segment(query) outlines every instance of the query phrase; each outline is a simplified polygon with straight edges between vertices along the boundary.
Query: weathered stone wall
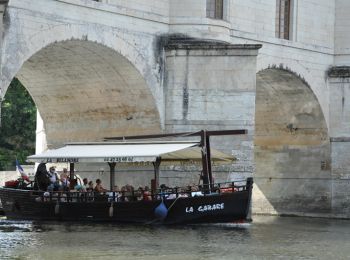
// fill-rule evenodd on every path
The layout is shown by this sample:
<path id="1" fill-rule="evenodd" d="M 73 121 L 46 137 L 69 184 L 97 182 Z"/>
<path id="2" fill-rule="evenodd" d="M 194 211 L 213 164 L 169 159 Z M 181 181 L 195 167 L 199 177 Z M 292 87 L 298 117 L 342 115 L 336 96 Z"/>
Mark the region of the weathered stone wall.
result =
<path id="1" fill-rule="evenodd" d="M 186 1 L 188 0 L 170 0 L 169 34 L 180 33 L 187 35 L 186 36 L 199 38 L 202 39 L 209 39 L 230 42 L 230 32 L 231 26 L 227 19 L 229 10 L 225 8 L 224 12 L 225 20 L 215 19 L 210 19 L 206 17 L 206 0 Z M 225 0 L 226 6 L 229 8 L 231 0 Z"/>
<path id="2" fill-rule="evenodd" d="M 169 15 L 169 0 L 151 0 L 153 1 L 137 0 L 128 1 L 122 0 L 100 0 L 101 3 L 109 4 L 105 6 L 115 6 L 118 11 L 126 14 L 130 16 L 140 16 L 146 19 L 150 19 L 159 20 L 168 19 Z"/>
<path id="3" fill-rule="evenodd" d="M 135 188 L 147 186 L 151 187 L 151 181 L 154 177 L 154 171 L 152 165 L 143 168 L 137 167 L 131 168 L 121 167 L 117 165 L 115 172 L 115 184 L 120 188 L 127 184 L 134 186 Z M 102 182 L 103 187 L 110 189 L 110 169 L 108 164 L 102 163 L 96 163 L 94 164 L 75 164 L 75 172 L 82 178 L 88 178 L 89 182 L 91 179 L 95 185 L 96 178 L 99 178 Z"/>
<path id="4" fill-rule="evenodd" d="M 301 1 L 298 0 L 292 1 L 293 8 L 292 13 L 291 40 L 287 40 L 276 38 L 275 33 L 276 5 L 276 0 L 269 0 L 261 2 L 257 2 L 252 0 L 233 0 L 230 5 L 230 17 L 228 21 L 230 24 L 230 43 L 241 44 L 261 44 L 264 46 L 260 49 L 257 64 L 257 72 L 270 68 L 279 68 L 288 70 L 298 75 L 301 79 L 305 80 L 315 94 L 323 112 L 328 128 L 329 126 L 329 90 L 326 79 L 326 72 L 334 61 L 334 35 L 335 13 L 335 1 L 330 1 L 324 0 L 315 2 L 311 0 Z"/>
<path id="5" fill-rule="evenodd" d="M 166 46 L 166 83 L 165 87 L 166 101 L 166 131 L 171 132 L 196 131 L 202 129 L 218 130 L 229 129 L 248 129 L 248 135 L 241 136 L 212 138 L 212 146 L 230 154 L 236 155 L 240 160 L 234 167 L 237 174 L 235 177 L 251 176 L 253 172 L 253 148 L 255 101 L 255 78 L 256 56 L 259 45 L 245 45 L 237 46 L 213 42 L 189 41 L 188 42 L 179 40 Z M 230 181 L 230 175 L 217 171 L 214 176 L 217 181 Z M 169 176 L 175 174 L 170 172 Z M 193 178 L 198 179 L 198 175 Z"/>
<path id="6" fill-rule="evenodd" d="M 342 216 L 349 216 L 350 212 L 350 159 L 350 104 L 349 100 L 350 88 L 350 67 L 348 66 L 333 67 L 329 72 L 329 85 L 331 94 L 330 98 L 331 130 L 330 128 L 331 138 L 332 166 L 332 175 L 333 179 L 332 188 L 332 204 L 333 212 Z"/>
<path id="7" fill-rule="evenodd" d="M 332 205 L 333 213 L 342 217 L 349 217 L 350 211 L 350 196 L 349 192 L 350 188 L 350 165 L 349 161 L 350 155 L 350 138 L 331 138 L 332 150 L 332 159 L 333 157 L 332 166 L 332 175 L 333 179 L 332 184 Z"/>
<path id="8" fill-rule="evenodd" d="M 349 44 L 350 38 L 349 34 L 350 20 L 349 12 L 350 8 L 350 2 L 346 0 L 336 0 L 335 17 L 335 56 L 335 66 L 350 66 L 350 51 Z"/>
<path id="9" fill-rule="evenodd" d="M 335 8 L 335 1 L 323 0 L 316 1 L 310 0 L 293 0 L 292 3 L 292 33 L 291 38 L 292 42 L 288 41 L 280 41 L 288 45 L 293 45 L 297 42 L 313 45 L 314 47 L 319 46 L 334 48 L 334 30 Z M 239 31 L 251 34 L 250 38 L 258 35 L 264 38 L 270 38 L 273 42 L 275 38 L 276 0 L 267 0 L 258 2 L 253 0 L 233 0 L 231 4 L 231 11 L 229 21 L 232 25 L 233 31 Z"/>

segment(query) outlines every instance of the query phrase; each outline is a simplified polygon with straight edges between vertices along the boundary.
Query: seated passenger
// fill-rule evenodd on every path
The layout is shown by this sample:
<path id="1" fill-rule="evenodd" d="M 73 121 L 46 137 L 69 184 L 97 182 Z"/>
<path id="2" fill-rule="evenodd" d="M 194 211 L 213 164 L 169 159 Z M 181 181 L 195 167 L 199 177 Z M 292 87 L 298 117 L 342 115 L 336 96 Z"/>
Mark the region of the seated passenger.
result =
<path id="1" fill-rule="evenodd" d="M 139 200 L 143 200 L 144 189 L 141 187 L 139 187 L 137 191 L 135 193 L 136 199 Z"/>
<path id="2" fill-rule="evenodd" d="M 97 179 L 96 181 L 96 185 L 94 189 L 95 193 L 96 192 L 102 193 L 107 191 L 104 187 L 103 189 L 102 183 L 100 179 Z"/>
<path id="3" fill-rule="evenodd" d="M 44 192 L 43 197 L 45 202 L 50 201 L 50 193 L 48 192 Z"/>
<path id="4" fill-rule="evenodd" d="M 89 181 L 88 184 L 88 186 L 86 190 L 88 191 L 86 192 L 92 192 L 94 189 L 93 185 L 93 181 Z"/>
<path id="5" fill-rule="evenodd" d="M 203 196 L 203 193 L 200 191 L 199 190 L 198 186 L 194 185 L 192 185 L 191 188 L 191 196 L 194 197 L 199 196 Z"/>
<path id="6" fill-rule="evenodd" d="M 148 186 L 145 186 L 143 193 L 143 200 L 147 200 L 148 201 L 152 200 L 152 198 L 150 190 Z"/>
<path id="7" fill-rule="evenodd" d="M 114 200 L 115 202 L 120 201 L 121 195 L 119 191 L 119 187 L 118 186 L 114 186 L 113 189 L 114 190 L 107 195 L 109 195 L 108 200 L 109 202 L 113 201 L 113 197 L 114 195 Z"/>
<path id="8" fill-rule="evenodd" d="M 84 192 L 88 191 L 89 186 L 88 182 L 89 183 L 87 178 L 85 178 L 83 179 L 83 183 L 82 185 L 83 191 L 86 191 Z"/>
<path id="9" fill-rule="evenodd" d="M 125 185 L 126 189 L 125 195 L 128 199 L 129 201 L 133 201 L 137 199 L 133 196 L 135 195 L 134 192 L 134 187 L 131 185 L 127 184 L 126 187 Z"/>
<path id="10" fill-rule="evenodd" d="M 60 180 L 62 185 L 62 190 L 69 190 L 69 185 L 70 185 L 68 173 L 67 168 L 63 168 L 63 171 L 60 176 Z"/>
<path id="11" fill-rule="evenodd" d="M 77 192 L 84 192 L 84 188 L 83 185 L 78 184 L 74 186 L 74 190 Z"/>
<path id="12" fill-rule="evenodd" d="M 60 189 L 59 178 L 54 166 L 51 166 L 49 169 L 48 175 L 50 180 L 50 184 L 47 188 L 47 190 L 53 192 L 51 191 L 56 191 Z"/>
<path id="13" fill-rule="evenodd" d="M 165 184 L 161 184 L 160 187 L 161 190 L 164 191 L 168 189 L 169 189 Z"/>
<path id="14" fill-rule="evenodd" d="M 121 201 L 125 201 L 125 202 L 129 201 L 133 201 L 137 199 L 133 196 L 135 196 L 134 187 L 131 185 L 128 184 L 124 186 L 121 189 Z"/>
<path id="15" fill-rule="evenodd" d="M 193 184 L 192 186 L 191 184 L 191 192 L 198 192 L 199 190 L 198 186 L 197 186 Z"/>
<path id="16" fill-rule="evenodd" d="M 121 197 L 121 201 L 125 201 L 125 202 L 129 201 L 128 197 L 126 196 L 127 192 L 127 190 L 126 186 L 122 186 L 121 190 L 121 194 L 122 196 Z"/>
<path id="17" fill-rule="evenodd" d="M 160 188 L 158 199 L 166 199 L 168 196 L 167 190 L 170 188 L 168 187 L 164 184 L 162 184 L 161 183 Z"/>

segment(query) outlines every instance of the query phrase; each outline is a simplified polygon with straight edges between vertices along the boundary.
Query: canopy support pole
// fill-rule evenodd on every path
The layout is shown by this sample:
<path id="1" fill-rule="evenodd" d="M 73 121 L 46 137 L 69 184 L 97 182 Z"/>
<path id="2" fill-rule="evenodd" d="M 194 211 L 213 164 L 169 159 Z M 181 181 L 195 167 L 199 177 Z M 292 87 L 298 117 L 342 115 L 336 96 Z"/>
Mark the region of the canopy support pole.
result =
<path id="1" fill-rule="evenodd" d="M 161 158 L 159 157 L 157 157 L 155 162 L 153 162 L 154 170 L 154 176 L 155 184 L 155 188 L 158 189 L 159 185 L 159 171 L 161 160 Z"/>
<path id="2" fill-rule="evenodd" d="M 70 163 L 69 166 L 69 170 L 70 174 L 69 179 L 70 177 L 70 181 L 71 183 L 74 178 L 74 163 Z"/>
<path id="3" fill-rule="evenodd" d="M 74 189 L 75 184 L 74 183 L 74 163 L 69 163 L 69 173 L 70 187 L 68 188 L 73 189 Z"/>
<path id="4" fill-rule="evenodd" d="M 115 184 L 115 171 L 116 163 L 114 162 L 110 163 L 109 161 L 108 165 L 109 163 L 110 171 L 110 191 L 113 191 L 113 188 Z"/>
<path id="5" fill-rule="evenodd" d="M 209 193 L 210 189 L 209 185 L 210 183 L 209 177 L 211 174 L 209 175 L 208 153 L 207 144 L 207 137 L 206 132 L 207 131 L 203 130 L 201 132 L 201 145 L 202 163 L 203 179 L 204 193 L 207 194 Z"/>
<path id="6" fill-rule="evenodd" d="M 210 144 L 210 137 L 208 134 L 206 137 L 206 151 L 208 167 L 208 176 L 210 187 L 210 191 L 214 190 L 213 189 L 213 185 L 214 183 L 212 173 L 211 157 Z"/>

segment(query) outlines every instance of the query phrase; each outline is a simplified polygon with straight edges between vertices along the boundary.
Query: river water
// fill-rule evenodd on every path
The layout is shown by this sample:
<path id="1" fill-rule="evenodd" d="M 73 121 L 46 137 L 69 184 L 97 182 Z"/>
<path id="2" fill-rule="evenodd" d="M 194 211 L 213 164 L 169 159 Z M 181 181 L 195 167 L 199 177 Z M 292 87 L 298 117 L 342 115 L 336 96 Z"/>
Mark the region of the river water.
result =
<path id="1" fill-rule="evenodd" d="M 46 223 L 10 221 L 0 218 L 0 259 L 141 259 L 174 259 L 178 260 L 187 259 L 341 259 L 350 259 L 350 221 L 322 219 L 255 216 L 252 224 L 237 224 L 174 226 L 146 226 L 130 225 L 71 223 Z"/>

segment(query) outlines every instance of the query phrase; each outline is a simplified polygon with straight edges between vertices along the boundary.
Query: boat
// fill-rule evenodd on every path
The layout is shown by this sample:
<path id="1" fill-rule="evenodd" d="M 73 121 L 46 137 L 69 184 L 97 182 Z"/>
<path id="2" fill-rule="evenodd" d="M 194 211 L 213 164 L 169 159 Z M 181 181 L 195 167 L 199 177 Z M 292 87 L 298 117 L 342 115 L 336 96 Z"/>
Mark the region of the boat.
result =
<path id="1" fill-rule="evenodd" d="M 246 134 L 247 130 L 235 130 L 209 131 L 203 130 L 199 132 L 106 138 L 104 142 L 84 143 L 71 143 L 57 149 L 49 150 L 37 155 L 28 156 L 27 161 L 44 164 L 49 163 L 70 163 L 70 179 L 72 183 L 77 181 L 74 171 L 74 165 L 80 163 L 91 163 L 102 162 L 108 164 L 110 168 L 110 190 L 104 193 L 89 191 L 73 190 L 48 191 L 40 188 L 40 184 L 37 177 L 32 183 L 19 182 L 14 186 L 0 187 L 0 196 L 7 219 L 34 220 L 75 221 L 91 221 L 125 223 L 137 223 L 150 224 L 154 223 L 171 224 L 223 223 L 241 221 L 249 221 L 249 217 L 253 180 L 249 178 L 238 182 L 220 183 L 214 183 L 212 175 L 212 164 L 232 163 L 235 159 L 232 155 L 228 155 L 210 147 L 210 136 L 219 135 L 227 135 Z M 112 190 L 115 183 L 116 165 L 139 165 L 152 165 L 154 172 L 154 177 L 151 190 L 121 191 Z M 196 187 L 175 187 L 171 188 L 159 186 L 159 174 L 160 166 L 164 164 L 173 165 L 177 163 L 184 164 L 200 163 L 201 167 L 201 184 Z M 174 141 L 173 138 L 198 136 L 201 140 L 189 141 Z M 155 138 L 165 138 L 170 136 L 173 141 L 154 141 Z"/>

